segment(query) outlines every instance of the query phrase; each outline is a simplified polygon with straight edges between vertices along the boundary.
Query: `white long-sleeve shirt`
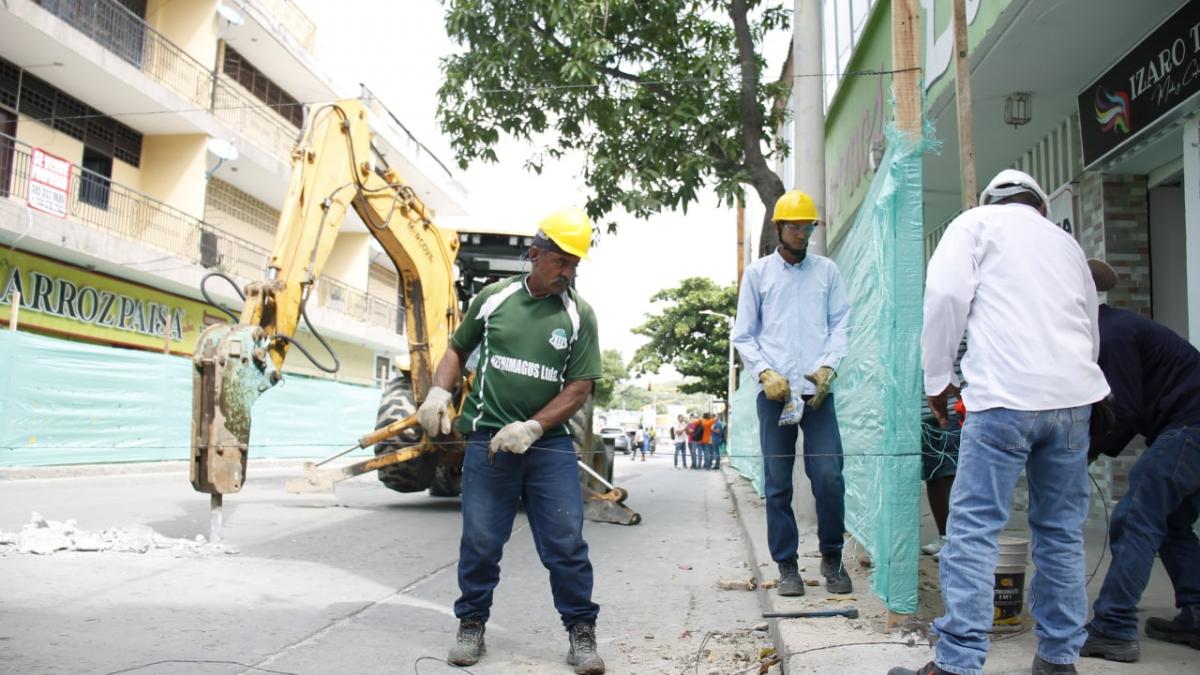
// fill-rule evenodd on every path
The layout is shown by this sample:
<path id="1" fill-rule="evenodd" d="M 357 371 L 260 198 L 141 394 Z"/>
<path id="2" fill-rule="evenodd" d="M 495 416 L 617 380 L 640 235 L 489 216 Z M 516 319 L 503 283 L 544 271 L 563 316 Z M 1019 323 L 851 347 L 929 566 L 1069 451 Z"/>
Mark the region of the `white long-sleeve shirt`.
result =
<path id="1" fill-rule="evenodd" d="M 924 322 L 921 341 L 926 394 L 939 395 L 949 383 L 959 384 L 953 372 L 953 363 L 965 328 L 969 347 L 960 367 L 968 385 L 962 392 L 967 411 L 1003 408 L 1027 411 L 1058 409 L 1090 404 L 1104 398 L 1110 390 L 1096 361 L 1099 353 L 1098 300 L 1084 254 L 1073 238 L 1029 206 L 1014 204 L 976 207 L 960 215 L 949 225 L 929 263 L 924 300 Z"/>
<path id="2" fill-rule="evenodd" d="M 764 370 L 773 369 L 788 380 L 792 388 L 804 395 L 816 393 L 816 387 L 803 377 L 824 365 L 836 369 L 847 353 L 850 327 L 850 307 L 838 268 L 831 259 L 809 253 L 799 264 L 788 264 L 777 251 L 755 261 L 746 269 L 740 293 L 736 319 L 731 338 L 747 370 L 757 378 Z"/>

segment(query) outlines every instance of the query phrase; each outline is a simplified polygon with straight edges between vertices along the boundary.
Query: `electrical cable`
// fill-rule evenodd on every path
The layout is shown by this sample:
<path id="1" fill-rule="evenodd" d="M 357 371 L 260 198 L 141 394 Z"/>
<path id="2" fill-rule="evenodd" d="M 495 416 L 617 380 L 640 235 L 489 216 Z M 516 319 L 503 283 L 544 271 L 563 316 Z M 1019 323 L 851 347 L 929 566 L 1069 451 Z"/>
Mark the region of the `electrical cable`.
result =
<path id="1" fill-rule="evenodd" d="M 456 672 L 465 672 L 473 675 L 474 672 L 463 666 L 458 666 L 438 657 L 428 656 L 421 656 L 414 660 L 413 665 L 415 675 L 420 675 L 418 665 L 421 661 L 428 660 L 442 663 L 448 666 Z"/>
<path id="2" fill-rule="evenodd" d="M 179 659 L 166 659 L 127 668 L 108 672 L 104 675 L 115 675 L 137 671 L 159 665 L 170 664 L 213 664 L 234 665 L 251 670 L 278 675 L 300 675 L 287 671 L 281 671 L 263 668 L 235 661 L 227 660 L 201 660 Z"/>
<path id="3" fill-rule="evenodd" d="M 246 297 L 235 280 L 227 274 L 217 271 L 213 271 L 206 274 L 201 280 L 200 285 L 200 289 L 202 296 L 207 303 L 215 307 L 230 316 L 234 323 L 240 322 L 240 317 L 231 310 L 216 302 L 208 295 L 206 286 L 209 279 L 213 277 L 218 277 L 227 281 L 244 303 Z"/>

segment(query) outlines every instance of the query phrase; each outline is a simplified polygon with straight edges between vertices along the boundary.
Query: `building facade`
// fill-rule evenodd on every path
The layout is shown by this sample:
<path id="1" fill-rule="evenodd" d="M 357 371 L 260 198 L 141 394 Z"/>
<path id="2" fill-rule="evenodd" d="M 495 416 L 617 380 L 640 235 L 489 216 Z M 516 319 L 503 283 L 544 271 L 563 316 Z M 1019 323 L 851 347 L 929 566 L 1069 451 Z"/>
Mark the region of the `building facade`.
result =
<path id="1" fill-rule="evenodd" d="M 14 292 L 21 292 L 20 329 L 75 340 L 188 355 L 205 325 L 228 318 L 202 300 L 199 279 L 211 270 L 225 273 L 241 284 L 263 278 L 291 169 L 291 153 L 305 120 L 314 105 L 360 95 L 368 102 L 379 148 L 436 214 L 461 216 L 466 193 L 447 170 L 368 91 L 338 92 L 313 54 L 316 26 L 289 0 L 11 0 L 0 11 L 0 177 L 0 272 L 0 323 L 7 324 Z M 353 385 L 375 385 L 388 374 L 394 357 L 407 353 L 396 271 L 355 214 L 349 214 L 308 306 L 309 317 L 338 353 L 343 367 L 333 378 Z M 326 377 L 293 349 L 284 372 Z M 223 283 L 211 283 L 211 297 L 236 309 L 237 297 Z M 302 330 L 296 339 L 308 347 L 313 337 Z"/>

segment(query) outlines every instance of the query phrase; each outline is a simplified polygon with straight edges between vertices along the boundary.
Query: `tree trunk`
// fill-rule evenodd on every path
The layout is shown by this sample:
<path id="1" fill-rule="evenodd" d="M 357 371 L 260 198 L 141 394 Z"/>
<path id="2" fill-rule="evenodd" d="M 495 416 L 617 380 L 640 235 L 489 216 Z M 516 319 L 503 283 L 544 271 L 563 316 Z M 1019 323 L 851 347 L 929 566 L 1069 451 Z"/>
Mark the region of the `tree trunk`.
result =
<path id="1" fill-rule="evenodd" d="M 744 164 L 749 173 L 749 183 L 755 190 L 766 209 L 760 237 L 760 255 L 773 249 L 778 244 L 775 229 L 770 218 L 775 203 L 784 192 L 783 182 L 769 165 L 761 147 L 763 133 L 764 117 L 757 98 L 758 90 L 757 56 L 747 17 L 748 11 L 747 0 L 732 0 L 729 12 L 734 25 L 741 77 L 740 98 L 741 127 L 743 144 Z"/>

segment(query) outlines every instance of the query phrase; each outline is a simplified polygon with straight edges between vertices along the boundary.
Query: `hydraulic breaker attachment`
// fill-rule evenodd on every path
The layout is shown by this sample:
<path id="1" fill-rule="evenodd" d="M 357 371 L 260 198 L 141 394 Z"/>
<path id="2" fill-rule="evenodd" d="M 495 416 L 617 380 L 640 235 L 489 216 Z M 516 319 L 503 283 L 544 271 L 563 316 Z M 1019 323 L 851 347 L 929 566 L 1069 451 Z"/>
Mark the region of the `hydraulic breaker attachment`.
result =
<path id="1" fill-rule="evenodd" d="M 584 518 L 591 521 L 628 525 L 635 525 L 641 522 L 641 516 L 623 503 L 628 497 L 627 490 L 614 486 L 583 461 L 578 461 L 578 466 L 593 480 L 589 481 L 581 481 L 584 500 Z M 605 493 L 592 488 L 591 483 L 597 483 L 608 489 Z"/>
<path id="2" fill-rule="evenodd" d="M 207 328 L 199 338 L 194 354 L 193 408 L 190 480 L 195 490 L 215 495 L 237 493 L 243 487 L 246 471 L 251 420 L 250 408 L 260 395 L 280 380 L 281 376 L 267 352 L 265 334 L 259 326 L 218 324 Z"/>

